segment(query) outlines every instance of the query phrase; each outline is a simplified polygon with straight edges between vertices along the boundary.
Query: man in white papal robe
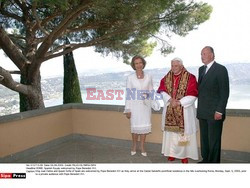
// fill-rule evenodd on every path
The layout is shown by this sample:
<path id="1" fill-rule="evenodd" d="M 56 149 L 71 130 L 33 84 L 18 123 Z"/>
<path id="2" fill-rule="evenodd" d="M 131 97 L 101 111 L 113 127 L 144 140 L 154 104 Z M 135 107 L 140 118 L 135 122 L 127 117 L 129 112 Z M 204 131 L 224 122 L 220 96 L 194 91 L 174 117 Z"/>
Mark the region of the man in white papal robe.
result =
<path id="1" fill-rule="evenodd" d="M 181 159 L 182 163 L 188 163 L 188 157 L 194 160 L 198 160 L 198 148 L 196 134 L 198 130 L 198 127 L 196 118 L 195 101 L 198 95 L 198 88 L 196 78 L 193 74 L 189 73 L 184 67 L 181 58 L 174 58 L 171 62 L 171 70 L 167 74 L 161 81 L 159 88 L 157 92 L 162 94 L 164 103 L 162 118 L 162 129 L 163 133 L 162 150 L 162 155 L 167 156 L 169 161 L 174 161 L 177 157 L 177 159 Z"/>

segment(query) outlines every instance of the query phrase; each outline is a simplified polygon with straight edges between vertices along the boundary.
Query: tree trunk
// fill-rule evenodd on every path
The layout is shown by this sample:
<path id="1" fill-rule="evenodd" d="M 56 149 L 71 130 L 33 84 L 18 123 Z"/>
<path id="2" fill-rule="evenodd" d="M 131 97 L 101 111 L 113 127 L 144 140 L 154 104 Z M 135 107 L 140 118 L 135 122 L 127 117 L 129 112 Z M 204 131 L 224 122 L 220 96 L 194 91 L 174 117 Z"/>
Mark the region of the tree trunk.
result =
<path id="1" fill-rule="evenodd" d="M 41 80 L 40 71 L 35 74 L 30 74 L 33 76 L 29 76 L 29 74 L 21 74 L 21 81 L 19 81 L 23 84 L 32 86 L 30 87 L 32 88 L 28 90 L 28 95 L 25 95 L 21 93 L 19 93 L 20 103 L 20 112 L 37 109 L 44 108 L 45 108 L 44 104 L 43 97 L 41 89 Z"/>
<path id="2" fill-rule="evenodd" d="M 19 92 L 19 99 L 20 103 L 19 101 L 20 105 L 20 112 L 23 112 L 28 110 L 29 108 L 28 102 L 27 95 L 25 95 Z M 20 83 L 27 85 L 27 81 L 26 77 L 22 74 L 21 73 Z"/>

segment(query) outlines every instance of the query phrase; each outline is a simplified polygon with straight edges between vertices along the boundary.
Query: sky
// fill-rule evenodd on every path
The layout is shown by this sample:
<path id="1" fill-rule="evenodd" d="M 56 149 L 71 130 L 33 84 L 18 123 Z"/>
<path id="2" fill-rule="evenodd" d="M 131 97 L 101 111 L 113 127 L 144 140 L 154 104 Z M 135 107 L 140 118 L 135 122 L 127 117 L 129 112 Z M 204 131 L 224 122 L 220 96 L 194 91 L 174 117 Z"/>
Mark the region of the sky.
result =
<path id="1" fill-rule="evenodd" d="M 197 30 L 192 30 L 186 37 L 173 36 L 169 39 L 169 43 L 173 45 L 176 49 L 174 53 L 169 55 L 166 57 L 162 56 L 157 48 L 154 51 L 151 56 L 146 58 L 147 64 L 146 69 L 170 67 L 170 62 L 174 57 L 178 57 L 182 59 L 185 66 L 201 66 L 202 64 L 200 58 L 200 52 L 203 47 L 208 45 L 213 47 L 215 51 L 215 57 L 216 61 L 223 64 L 232 63 L 250 63 L 250 54 L 249 49 L 250 39 L 249 35 L 250 31 L 250 0 L 204 0 L 201 2 L 206 2 L 214 8 L 209 20 L 199 26 Z M 93 48 L 84 48 L 73 51 L 76 66 L 79 74 L 93 74 L 111 72 L 130 71 L 133 69 L 128 65 L 124 64 L 121 59 L 117 59 L 111 56 L 106 57 L 94 52 Z M 41 72 L 42 78 L 58 76 L 63 76 L 63 58 L 60 57 L 44 62 L 41 67 Z M 15 70 L 16 68 L 10 60 L 4 56 L 2 51 L 0 51 L 0 65 L 7 70 Z"/>

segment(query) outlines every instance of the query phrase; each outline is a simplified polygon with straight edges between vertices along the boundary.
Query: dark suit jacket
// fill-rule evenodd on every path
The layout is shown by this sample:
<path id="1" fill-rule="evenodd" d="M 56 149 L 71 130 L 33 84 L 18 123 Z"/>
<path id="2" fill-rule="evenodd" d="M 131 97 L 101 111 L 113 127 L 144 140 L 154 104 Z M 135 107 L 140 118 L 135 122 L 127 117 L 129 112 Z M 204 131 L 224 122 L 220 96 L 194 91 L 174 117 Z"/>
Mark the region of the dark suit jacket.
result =
<path id="1" fill-rule="evenodd" d="M 202 82 L 201 79 L 201 74 L 204 68 L 204 66 L 203 66 L 199 68 L 198 87 L 198 97 L 197 118 L 200 119 L 214 119 L 214 115 L 215 111 L 222 113 L 223 113 L 223 119 L 225 119 L 226 107 L 229 95 L 229 79 L 227 70 L 224 66 L 214 62 L 214 63 L 210 68 L 202 79 Z"/>

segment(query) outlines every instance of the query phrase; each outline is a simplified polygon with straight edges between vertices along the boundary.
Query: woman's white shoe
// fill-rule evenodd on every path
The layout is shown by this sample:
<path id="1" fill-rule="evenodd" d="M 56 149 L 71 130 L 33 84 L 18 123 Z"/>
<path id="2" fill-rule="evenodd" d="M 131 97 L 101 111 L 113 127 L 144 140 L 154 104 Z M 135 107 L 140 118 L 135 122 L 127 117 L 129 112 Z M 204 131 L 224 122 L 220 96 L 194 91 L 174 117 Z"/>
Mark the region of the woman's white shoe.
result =
<path id="1" fill-rule="evenodd" d="M 141 155 L 145 157 L 147 157 L 147 153 L 146 152 L 142 152 Z"/>
<path id="2" fill-rule="evenodd" d="M 136 154 L 136 151 L 131 151 L 131 154 L 132 156 Z"/>

